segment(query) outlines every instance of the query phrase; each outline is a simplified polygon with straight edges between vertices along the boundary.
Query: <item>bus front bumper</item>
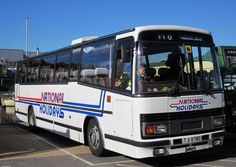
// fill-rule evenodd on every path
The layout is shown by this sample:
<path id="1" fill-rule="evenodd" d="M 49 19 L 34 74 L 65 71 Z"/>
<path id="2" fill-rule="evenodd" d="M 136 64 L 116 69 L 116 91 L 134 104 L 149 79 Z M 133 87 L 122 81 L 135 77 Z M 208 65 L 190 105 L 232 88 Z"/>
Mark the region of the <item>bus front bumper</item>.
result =
<path id="1" fill-rule="evenodd" d="M 105 137 L 110 146 L 113 146 L 109 149 L 109 145 L 107 148 L 108 150 L 116 150 L 116 152 L 138 159 L 143 158 L 163 156 L 190 152 L 207 149 L 214 147 L 217 147 L 223 145 L 224 134 L 225 130 L 223 129 L 217 131 L 192 135 L 188 135 L 173 137 L 168 137 L 160 139 L 150 140 L 144 142 L 143 139 L 141 142 L 129 140 L 122 138 L 113 137 L 109 135 L 104 135 L 107 137 Z"/>
<path id="2" fill-rule="evenodd" d="M 223 145 L 224 131 L 214 133 L 210 134 L 193 135 L 189 136 L 184 136 L 177 138 L 170 138 L 170 145 L 163 146 L 158 146 L 153 148 L 153 156 L 160 156 L 171 155 L 175 154 L 191 152 L 220 146 Z"/>

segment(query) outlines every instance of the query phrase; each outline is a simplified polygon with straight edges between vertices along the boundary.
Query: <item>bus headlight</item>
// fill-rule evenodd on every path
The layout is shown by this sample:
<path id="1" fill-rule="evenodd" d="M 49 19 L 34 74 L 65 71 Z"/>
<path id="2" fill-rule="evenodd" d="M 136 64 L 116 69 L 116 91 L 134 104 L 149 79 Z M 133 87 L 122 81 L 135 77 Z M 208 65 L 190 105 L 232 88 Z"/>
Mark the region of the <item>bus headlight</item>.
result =
<path id="1" fill-rule="evenodd" d="M 232 116 L 236 117 L 236 108 L 234 108 L 231 110 Z"/>
<path id="2" fill-rule="evenodd" d="M 159 134 L 163 134 L 168 132 L 168 128 L 167 124 L 163 123 L 151 123 L 149 124 L 144 124 L 144 133 L 145 131 L 144 135 L 147 136 L 155 135 Z"/>
<path id="3" fill-rule="evenodd" d="M 224 117 L 217 117 L 213 119 L 213 126 L 216 127 L 223 126 L 224 124 Z"/>

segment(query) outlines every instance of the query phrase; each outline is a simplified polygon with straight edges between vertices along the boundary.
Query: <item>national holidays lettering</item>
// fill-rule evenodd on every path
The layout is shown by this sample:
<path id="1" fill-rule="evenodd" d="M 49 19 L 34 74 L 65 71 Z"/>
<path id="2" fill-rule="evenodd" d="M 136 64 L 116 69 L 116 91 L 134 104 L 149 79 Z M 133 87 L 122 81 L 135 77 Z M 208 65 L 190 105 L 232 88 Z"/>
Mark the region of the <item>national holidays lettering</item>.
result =
<path id="1" fill-rule="evenodd" d="M 204 105 L 208 105 L 208 101 L 204 101 L 204 99 L 202 98 L 190 98 L 186 99 L 181 99 L 177 102 L 179 103 L 174 103 L 170 105 L 171 108 L 175 108 L 177 112 L 178 111 L 184 111 L 189 110 L 187 111 L 196 110 L 200 110 L 204 108 Z"/>

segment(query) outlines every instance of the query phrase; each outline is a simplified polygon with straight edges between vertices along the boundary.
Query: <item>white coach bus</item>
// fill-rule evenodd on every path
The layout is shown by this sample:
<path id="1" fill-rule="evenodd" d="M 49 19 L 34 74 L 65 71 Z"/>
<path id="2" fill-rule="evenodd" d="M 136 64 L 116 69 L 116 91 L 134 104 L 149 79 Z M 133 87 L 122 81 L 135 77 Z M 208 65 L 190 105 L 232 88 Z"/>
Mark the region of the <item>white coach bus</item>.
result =
<path id="1" fill-rule="evenodd" d="M 102 37 L 77 40 L 71 46 L 37 56 L 19 63 L 15 87 L 15 101 L 16 115 L 20 120 L 28 123 L 31 128 L 38 127 L 43 128 L 89 146 L 92 153 L 97 156 L 102 156 L 107 149 L 116 152 L 135 158 L 141 158 L 176 154 L 200 150 L 222 145 L 224 132 L 224 99 L 221 80 L 212 37 L 208 31 L 189 27 L 175 26 L 143 26 L 123 31 Z"/>

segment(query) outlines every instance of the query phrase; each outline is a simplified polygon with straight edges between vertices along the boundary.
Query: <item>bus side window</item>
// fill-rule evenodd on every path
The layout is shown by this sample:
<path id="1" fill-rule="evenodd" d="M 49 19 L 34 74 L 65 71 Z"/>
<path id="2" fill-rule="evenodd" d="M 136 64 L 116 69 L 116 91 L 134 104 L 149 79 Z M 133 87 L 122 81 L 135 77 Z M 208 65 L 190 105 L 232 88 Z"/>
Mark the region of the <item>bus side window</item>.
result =
<path id="1" fill-rule="evenodd" d="M 68 81 L 69 77 L 68 78 L 69 74 L 69 70 L 70 58 L 70 52 L 68 51 L 62 51 L 64 52 L 60 52 L 57 57 L 56 68 L 55 77 L 55 81 L 58 82 Z"/>
<path id="2" fill-rule="evenodd" d="M 21 79 L 22 81 L 21 77 L 23 65 L 23 63 L 24 62 L 21 61 L 17 62 L 17 66 L 16 77 L 16 83 L 21 83 Z"/>
<path id="3" fill-rule="evenodd" d="M 22 64 L 21 69 L 19 71 L 20 75 L 19 73 L 20 77 L 20 82 L 22 83 L 26 83 L 27 81 L 27 67 L 29 62 L 28 61 L 24 61 Z"/>
<path id="4" fill-rule="evenodd" d="M 81 48 L 77 48 L 72 50 L 72 54 L 70 68 L 70 80 L 72 81 L 76 81 L 78 79 L 79 69 L 79 64 L 81 52 Z"/>
<path id="5" fill-rule="evenodd" d="M 17 81 L 17 82 L 24 83 L 26 82 L 27 74 L 27 62 L 26 61 L 24 62 L 19 62 L 18 64 L 17 75 L 17 79 L 16 77 Z"/>
<path id="6" fill-rule="evenodd" d="M 39 69 L 41 58 L 34 58 L 36 59 L 31 59 L 29 62 L 27 72 L 27 82 L 38 82 L 39 80 Z"/>
<path id="7" fill-rule="evenodd" d="M 132 77 L 131 73 L 132 69 L 132 58 L 133 48 L 134 44 L 133 37 L 128 38 L 124 39 L 117 41 L 116 48 L 116 63 L 115 70 L 116 68 L 115 75 L 115 80 L 114 87 L 118 88 L 119 89 L 131 91 L 132 83 Z"/>
<path id="8" fill-rule="evenodd" d="M 112 39 L 107 39 L 109 40 L 102 41 L 98 43 L 90 45 L 85 46 L 83 49 L 83 54 L 81 66 L 80 81 L 83 82 L 87 83 L 91 83 L 95 85 L 100 86 L 110 87 L 111 85 L 112 64 L 113 60 L 113 56 L 114 40 Z M 87 82 L 87 79 L 84 78 L 89 76 L 86 74 L 89 74 L 90 80 L 93 80 L 93 82 Z M 94 71 L 92 76 L 92 71 Z M 87 72 L 90 71 L 90 73 Z"/>
<path id="9" fill-rule="evenodd" d="M 40 81 L 45 82 L 53 82 L 54 80 L 54 69 L 56 57 L 55 55 L 48 55 L 44 57 L 43 56 L 41 60 L 40 71 Z"/>

